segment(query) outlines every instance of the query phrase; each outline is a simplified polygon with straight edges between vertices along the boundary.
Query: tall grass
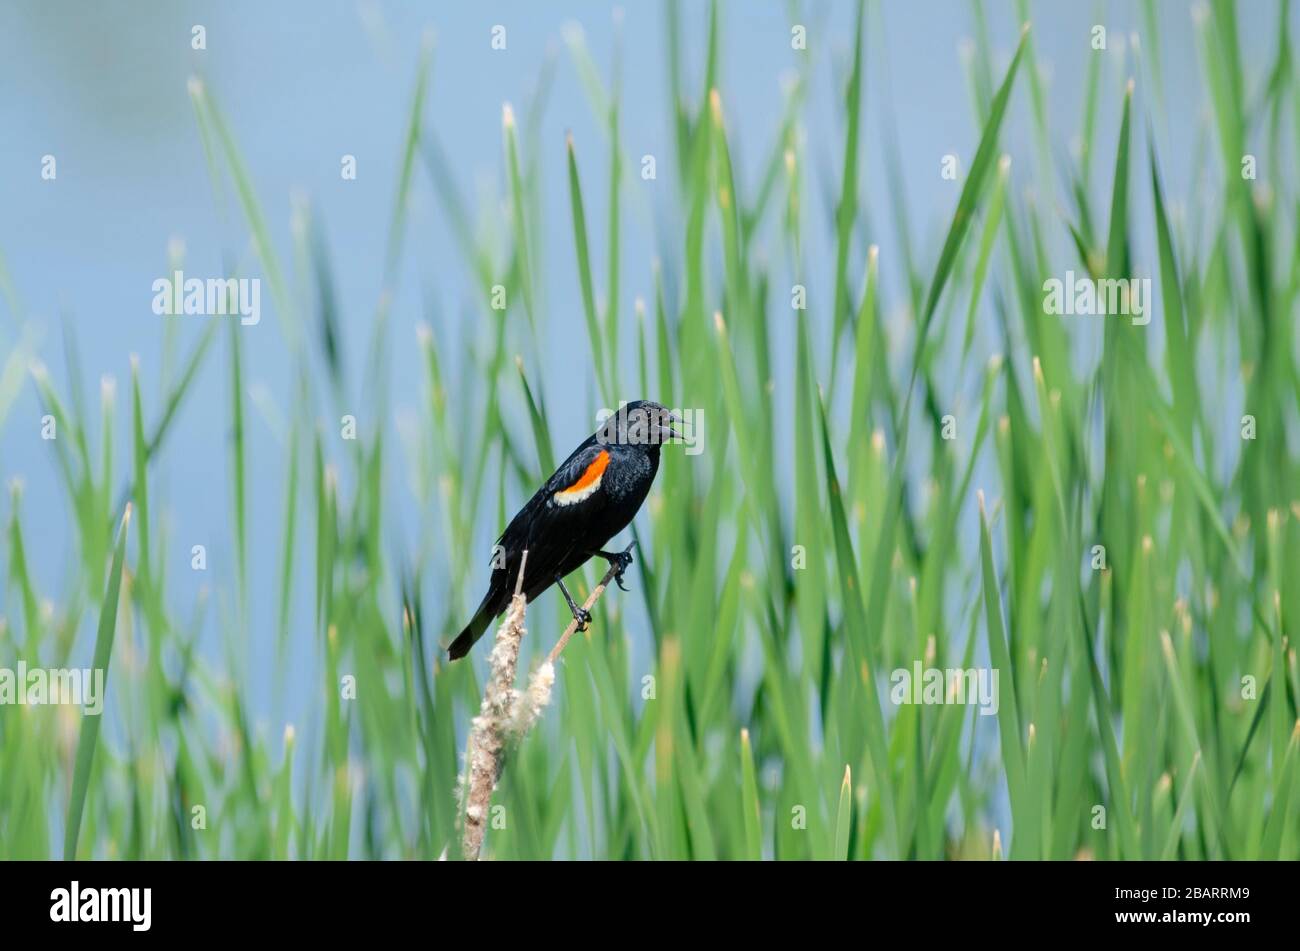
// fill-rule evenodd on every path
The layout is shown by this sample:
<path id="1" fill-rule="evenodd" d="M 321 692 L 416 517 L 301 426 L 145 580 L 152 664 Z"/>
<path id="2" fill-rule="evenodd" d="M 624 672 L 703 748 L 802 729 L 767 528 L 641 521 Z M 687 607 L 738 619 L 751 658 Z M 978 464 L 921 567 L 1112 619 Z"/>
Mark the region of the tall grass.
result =
<path id="1" fill-rule="evenodd" d="M 309 205 L 296 209 L 291 253 L 277 251 L 218 88 L 190 87 L 218 204 L 233 203 L 246 226 L 290 352 L 281 548 L 248 546 L 243 338 L 233 323 L 224 352 L 207 328 L 149 406 L 133 373 L 127 471 L 120 471 L 114 386 L 104 386 L 99 414 L 34 363 L 29 379 L 61 433 L 51 446 L 78 568 L 64 591 L 38 591 L 27 566 L 21 488 L 9 493 L 0 665 L 108 665 L 113 639 L 135 659 L 108 670 L 112 738 L 70 709 L 0 706 L 0 857 L 220 858 L 456 857 L 460 820 L 455 792 L 468 719 L 479 708 L 483 658 L 449 665 L 440 650 L 475 603 L 489 554 L 480 548 L 569 448 L 552 441 L 545 393 L 580 381 L 599 403 L 646 396 L 705 415 L 705 453 L 668 451 L 652 496 L 634 525 L 633 593 L 604 598 L 593 629 L 565 650 L 550 711 L 509 757 L 485 844 L 491 857 L 718 858 L 1300 858 L 1299 676 L 1293 639 L 1300 599 L 1296 317 L 1300 287 L 1295 182 L 1281 176 L 1300 149 L 1300 80 L 1289 52 L 1290 2 L 1277 4 L 1278 44 L 1270 59 L 1242 55 L 1236 4 L 1217 0 L 1195 12 L 1213 152 L 1176 203 L 1163 174 L 1161 18 L 1182 13 L 1148 3 L 1137 85 L 1088 59 L 1077 129 L 1048 123 L 1033 37 L 1053 28 L 1051 12 L 1018 35 L 997 36 L 972 4 L 971 97 L 980 132 L 940 243 L 911 245 L 932 223 L 910 220 L 898 155 L 876 170 L 861 146 L 885 125 L 867 111 L 866 74 L 886 12 L 859 4 L 845 62 L 809 52 L 761 155 L 739 168 L 720 63 L 727 53 L 720 8 L 710 5 L 700 83 L 688 89 L 682 32 L 700 11 L 666 4 L 676 200 L 670 256 L 620 272 L 631 166 L 621 136 L 620 83 L 603 79 L 577 29 L 564 39 L 607 140 L 547 142 L 537 132 L 550 85 L 504 114 L 499 222 L 476 229 L 447 152 L 427 121 L 440 81 L 436 50 L 425 46 L 413 82 L 363 392 L 386 413 L 391 336 L 387 302 L 408 244 L 405 217 L 414 178 L 429 177 L 488 328 L 466 354 L 441 327 L 423 326 L 416 339 L 424 378 L 419 431 L 398 446 L 377 426 L 344 443 L 313 420 L 335 416 L 343 385 L 331 267 Z M 155 503 L 160 447 L 182 426 L 199 367 L 224 358 L 230 423 L 230 529 L 240 565 L 217 613 L 168 593 L 170 552 Z M 567 178 L 578 273 L 553 276 L 579 286 L 591 368 L 587 380 L 551 380 L 539 348 L 544 332 L 541 155 Z M 277 634 L 280 684 L 288 639 L 310 640 L 320 677 L 310 718 L 278 737 L 253 729 L 243 647 L 250 627 Z M 1044 313 L 1042 282 L 1069 269 L 1098 278 L 1152 275 L 1160 295 L 1153 322 L 1067 320 Z M 1001 686 L 995 725 L 968 704 L 894 705 L 888 673 L 920 661 L 930 667 L 995 667 Z M 837 193 L 820 214 L 800 115 L 815 71 L 845 79 Z M 0 369 L 1 417 L 35 348 L 2 261 L 0 285 L 17 332 Z M 563 625 L 562 605 L 532 612 L 522 666 L 539 663 Z M 279 579 L 273 616 L 253 616 L 246 585 L 254 572 Z M 833 236 L 834 260 L 811 260 L 804 235 L 817 228 Z M 396 508 L 420 512 L 416 547 L 391 529 Z M 224 654 L 215 660 L 195 648 L 204 624 L 218 625 Z M 808 310 L 791 311 L 787 275 L 810 289 Z M 1030 129 L 1028 155 L 1005 154 L 1011 128 Z M 311 616 L 293 610 L 292 585 L 311 584 Z M 413 498 L 393 498 L 396 469 L 414 472 Z M 889 202 L 894 228 L 877 231 L 866 212 Z M 1261 180 L 1241 178 L 1245 153 L 1258 155 Z M 1242 439 L 1236 405 L 1255 418 L 1253 438 Z M 1114 155 L 1094 147 L 1113 118 Z M 511 304 L 503 315 L 491 307 L 497 283 Z M 776 355 L 790 326 L 791 370 Z M 645 288 L 631 311 L 620 287 Z M 82 619 L 100 616 L 93 644 Z"/>

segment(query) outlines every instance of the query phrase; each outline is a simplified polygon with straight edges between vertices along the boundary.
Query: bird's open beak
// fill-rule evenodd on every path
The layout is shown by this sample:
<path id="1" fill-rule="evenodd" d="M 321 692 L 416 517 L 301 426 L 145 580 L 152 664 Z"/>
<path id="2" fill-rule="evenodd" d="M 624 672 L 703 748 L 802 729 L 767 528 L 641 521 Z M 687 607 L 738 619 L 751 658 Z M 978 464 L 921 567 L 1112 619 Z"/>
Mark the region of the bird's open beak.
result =
<path id="1" fill-rule="evenodd" d="M 680 432 L 671 426 L 666 428 L 670 437 L 677 440 L 685 440 Z M 683 420 L 675 414 L 669 412 L 666 417 L 670 423 L 675 423 L 680 425 L 684 425 Z"/>

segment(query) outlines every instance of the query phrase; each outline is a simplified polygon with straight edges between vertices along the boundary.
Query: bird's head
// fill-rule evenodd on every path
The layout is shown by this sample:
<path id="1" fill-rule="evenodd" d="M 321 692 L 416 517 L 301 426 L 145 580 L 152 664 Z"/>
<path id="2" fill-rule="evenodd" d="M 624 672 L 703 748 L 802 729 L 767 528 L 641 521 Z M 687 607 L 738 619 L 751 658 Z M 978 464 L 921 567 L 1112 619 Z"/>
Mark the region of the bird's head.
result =
<path id="1" fill-rule="evenodd" d="M 657 448 L 672 439 L 682 439 L 681 434 L 673 428 L 672 423 L 682 423 L 681 419 L 661 404 L 648 400 L 637 400 L 623 405 L 607 418 L 595 435 L 598 442 L 604 444 L 613 443 Z"/>

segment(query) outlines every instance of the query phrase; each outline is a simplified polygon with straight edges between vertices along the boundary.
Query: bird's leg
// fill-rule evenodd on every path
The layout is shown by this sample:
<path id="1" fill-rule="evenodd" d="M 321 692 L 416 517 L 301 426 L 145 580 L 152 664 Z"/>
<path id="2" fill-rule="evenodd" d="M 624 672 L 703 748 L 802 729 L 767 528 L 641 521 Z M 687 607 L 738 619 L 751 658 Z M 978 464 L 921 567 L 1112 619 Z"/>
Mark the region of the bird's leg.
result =
<path id="1" fill-rule="evenodd" d="M 615 552 L 597 551 L 596 554 L 606 559 L 615 570 L 614 579 L 620 588 L 625 591 L 629 590 L 623 583 L 623 576 L 625 571 L 633 562 L 631 551 L 637 544 L 634 539 L 622 552 Z"/>
<path id="2" fill-rule="evenodd" d="M 591 613 L 579 605 L 570 594 L 561 577 L 557 575 L 555 579 L 573 615 L 579 626 L 579 630 L 586 630 L 592 619 Z"/>

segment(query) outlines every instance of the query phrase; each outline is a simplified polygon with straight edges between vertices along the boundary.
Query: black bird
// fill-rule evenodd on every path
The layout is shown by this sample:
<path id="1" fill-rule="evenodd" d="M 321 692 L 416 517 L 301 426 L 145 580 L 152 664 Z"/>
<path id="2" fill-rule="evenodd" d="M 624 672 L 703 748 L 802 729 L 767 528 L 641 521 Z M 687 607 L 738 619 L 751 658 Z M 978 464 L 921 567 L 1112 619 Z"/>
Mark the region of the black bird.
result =
<path id="1" fill-rule="evenodd" d="M 670 423 L 682 421 L 659 404 L 645 399 L 626 404 L 608 418 L 595 433 L 584 441 L 512 519 L 495 546 L 490 585 L 472 620 L 447 649 L 451 660 L 465 656 L 492 621 L 507 608 L 514 592 L 522 553 L 528 551 L 522 589 L 530 603 L 553 584 L 558 584 L 575 619 L 583 626 L 590 622 L 590 614 L 575 601 L 562 580 L 594 556 L 604 557 L 616 570 L 616 580 L 622 588 L 622 575 L 632 560 L 631 549 L 610 553 L 602 547 L 629 524 L 647 495 L 659 467 L 661 445 L 671 438 L 681 438 Z"/>

